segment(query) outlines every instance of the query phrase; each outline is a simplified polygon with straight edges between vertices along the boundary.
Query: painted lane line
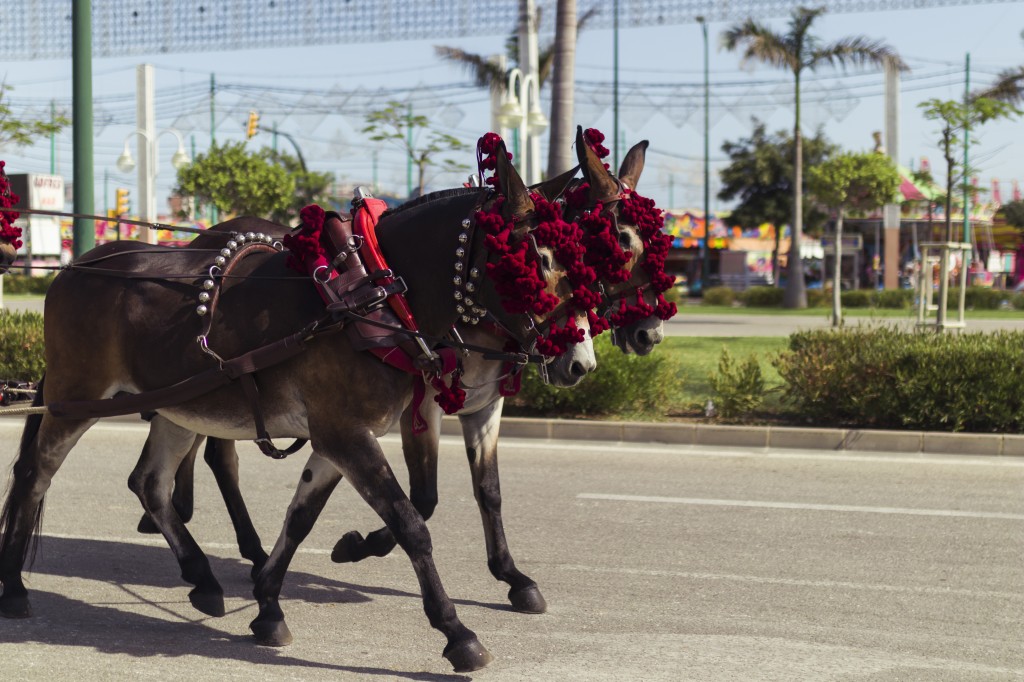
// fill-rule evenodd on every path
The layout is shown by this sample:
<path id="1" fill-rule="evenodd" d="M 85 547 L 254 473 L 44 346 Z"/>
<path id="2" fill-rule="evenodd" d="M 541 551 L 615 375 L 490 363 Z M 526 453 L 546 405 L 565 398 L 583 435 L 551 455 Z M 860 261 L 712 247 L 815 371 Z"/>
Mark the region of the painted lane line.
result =
<path id="1" fill-rule="evenodd" d="M 907 515 L 942 517 L 994 519 L 1024 521 L 1024 514 L 993 512 L 978 512 L 954 510 L 904 508 L 896 507 L 871 507 L 863 506 L 773 502 L 765 501 L 692 498 L 584 493 L 579 493 L 576 498 L 594 500 L 711 506 L 741 507 L 750 508 L 800 510 Z"/>
<path id="2" fill-rule="evenodd" d="M 577 572 L 677 578 L 687 580 L 725 581 L 750 584 L 816 588 L 873 591 L 889 593 L 974 597 L 981 597 L 1002 600 L 1024 601 L 1024 592 L 1009 592 L 926 586 L 906 586 L 826 580 L 805 580 L 786 578 L 775 578 L 747 575 L 661 570 L 637 569 L 622 567 L 599 567 L 567 564 L 557 566 L 558 569 Z"/>
<path id="3" fill-rule="evenodd" d="M 62 533 L 43 532 L 41 537 L 46 538 L 91 542 L 107 544 L 112 543 L 167 548 L 167 543 L 163 538 L 94 536 Z M 204 542 L 201 543 L 203 550 L 221 550 L 238 552 L 238 545 L 233 543 L 209 542 Z M 309 547 L 300 547 L 296 550 L 296 554 L 330 556 L 333 550 Z M 242 557 L 232 557 L 243 561 Z M 395 554 L 390 554 L 386 556 L 391 558 Z"/>

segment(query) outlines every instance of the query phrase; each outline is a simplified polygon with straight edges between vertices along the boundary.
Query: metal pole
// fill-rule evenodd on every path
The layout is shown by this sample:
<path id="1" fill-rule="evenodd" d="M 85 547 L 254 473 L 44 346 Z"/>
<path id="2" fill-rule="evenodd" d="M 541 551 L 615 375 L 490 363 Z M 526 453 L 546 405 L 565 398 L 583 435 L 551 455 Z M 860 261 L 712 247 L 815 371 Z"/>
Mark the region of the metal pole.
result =
<path id="1" fill-rule="evenodd" d="M 619 0 L 614 0 L 613 7 L 613 146 L 613 170 L 619 169 Z"/>
<path id="2" fill-rule="evenodd" d="M 708 32 L 707 25 L 702 15 L 696 19 L 702 26 L 704 54 L 704 158 L 703 162 L 704 186 L 703 202 L 705 226 L 705 235 L 702 264 L 701 295 L 705 292 L 710 281 L 710 245 L 711 233 L 709 150 L 709 65 Z"/>
<path id="3" fill-rule="evenodd" d="M 412 198 L 412 177 L 413 147 L 412 115 L 413 109 L 411 101 L 407 106 L 407 143 L 408 147 L 407 158 L 407 198 Z"/>
<path id="4" fill-rule="evenodd" d="M 157 173 L 157 138 L 155 124 L 154 100 L 155 90 L 153 65 L 147 64 L 139 64 L 136 71 L 137 81 L 137 133 L 136 138 L 139 156 L 138 173 L 139 214 L 141 219 L 147 222 L 155 222 L 157 218 L 155 180 Z M 140 240 L 152 244 L 157 244 L 157 230 L 148 229 L 140 236 Z"/>
<path id="5" fill-rule="evenodd" d="M 51 132 L 50 137 L 50 175 L 56 175 L 56 132 Z M 55 104 L 54 100 L 51 100 L 50 112 L 51 114 L 51 124 L 55 123 Z"/>
<path id="6" fill-rule="evenodd" d="M 211 150 L 215 145 L 215 74 L 211 72 L 210 81 L 210 142 Z M 211 202 L 210 211 L 211 226 L 217 224 L 218 220 L 218 210 L 216 205 Z"/>
<path id="7" fill-rule="evenodd" d="M 963 208 L 964 212 L 963 223 L 963 243 L 971 243 L 970 213 L 969 176 L 970 114 L 967 110 L 970 106 L 970 54 L 967 52 L 965 63 L 965 87 L 964 96 L 965 118 L 963 174 Z M 963 268 L 967 267 L 972 250 L 964 253 L 963 260 Z"/>
<path id="8" fill-rule="evenodd" d="M 72 5 L 73 99 L 73 177 L 74 211 L 79 214 L 92 215 L 94 210 L 92 75 L 91 62 L 91 14 L 90 0 L 74 0 Z M 95 246 L 95 228 L 93 221 L 76 217 L 73 224 L 73 256 L 78 257 Z"/>

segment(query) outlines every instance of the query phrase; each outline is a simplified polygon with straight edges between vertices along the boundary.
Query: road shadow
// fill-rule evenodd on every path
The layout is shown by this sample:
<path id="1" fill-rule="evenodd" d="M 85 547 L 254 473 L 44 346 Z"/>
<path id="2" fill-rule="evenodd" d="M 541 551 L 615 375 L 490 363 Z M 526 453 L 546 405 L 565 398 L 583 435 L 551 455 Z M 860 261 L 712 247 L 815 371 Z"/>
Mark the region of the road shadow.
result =
<path id="1" fill-rule="evenodd" d="M 92 605 L 54 593 L 34 590 L 31 594 L 36 617 L 16 620 L 0 618 L 0 643 L 57 645 L 83 647 L 105 654 L 119 654 L 141 659 L 198 656 L 210 659 L 229 660 L 261 665 L 286 666 L 292 669 L 320 670 L 385 676 L 392 679 L 420 680 L 430 682 L 459 682 L 472 679 L 466 675 L 429 673 L 362 666 L 349 666 L 304 660 L 288 655 L 281 649 L 256 646 L 250 636 L 226 634 L 198 622 L 164 620 L 107 606 Z"/>

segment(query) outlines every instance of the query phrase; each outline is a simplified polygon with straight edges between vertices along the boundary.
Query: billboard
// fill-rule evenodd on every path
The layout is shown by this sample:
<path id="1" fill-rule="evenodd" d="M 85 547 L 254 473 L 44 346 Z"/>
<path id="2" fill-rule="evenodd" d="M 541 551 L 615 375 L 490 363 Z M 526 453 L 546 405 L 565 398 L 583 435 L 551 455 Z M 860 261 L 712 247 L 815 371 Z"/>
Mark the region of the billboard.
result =
<path id="1" fill-rule="evenodd" d="M 27 209 L 63 211 L 65 203 L 65 185 L 63 176 L 43 174 L 9 174 L 9 178 L 12 190 L 21 198 L 14 209 Z M 24 243 L 18 254 L 23 256 L 42 257 L 60 257 L 61 251 L 60 216 L 31 215 L 23 213 L 16 223 L 24 232 L 22 239 Z"/>

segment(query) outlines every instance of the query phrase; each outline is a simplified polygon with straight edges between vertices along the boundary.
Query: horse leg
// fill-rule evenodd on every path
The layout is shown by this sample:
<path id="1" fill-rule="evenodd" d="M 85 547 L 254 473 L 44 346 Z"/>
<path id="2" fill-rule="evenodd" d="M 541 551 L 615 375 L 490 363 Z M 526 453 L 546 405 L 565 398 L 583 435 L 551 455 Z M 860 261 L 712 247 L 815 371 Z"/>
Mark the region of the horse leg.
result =
<path id="1" fill-rule="evenodd" d="M 251 576 L 253 581 L 267 560 L 267 554 L 263 549 L 261 541 L 248 512 L 239 487 L 239 460 L 234 441 L 214 438 L 209 438 L 204 454 L 204 459 L 214 474 L 219 489 L 224 500 L 236 534 L 236 538 L 241 555 L 252 563 Z"/>
<path id="2" fill-rule="evenodd" d="M 172 499 L 174 507 L 183 523 L 187 523 L 191 520 L 194 509 L 194 465 L 198 449 L 206 437 L 197 434 L 194 442 L 189 452 L 178 467 L 175 477 Z M 137 532 L 145 534 L 157 534 L 161 532 L 148 514 L 144 513 L 137 526 Z"/>
<path id="3" fill-rule="evenodd" d="M 426 431 L 417 434 L 412 432 L 413 414 L 411 406 L 405 410 L 400 420 L 403 451 L 409 473 L 411 501 L 424 520 L 429 520 L 437 505 L 437 464 L 442 412 L 435 403 L 425 401 L 421 406 L 421 412 L 427 425 Z M 349 531 L 336 543 L 330 558 L 336 563 L 357 562 L 371 556 L 383 557 L 392 551 L 397 544 L 391 532 L 386 526 L 368 534 L 365 539 L 358 531 Z"/>
<path id="4" fill-rule="evenodd" d="M 181 462 L 188 454 L 196 439 L 196 434 L 157 415 L 151 422 L 150 433 L 139 460 L 128 481 L 129 488 L 138 496 L 146 512 L 164 536 L 179 562 L 182 579 L 196 587 L 189 593 L 189 600 L 196 609 L 208 615 L 217 617 L 225 615 L 223 591 L 213 574 L 207 558 L 186 528 L 172 501 L 172 493 L 175 476 Z"/>
<path id="5" fill-rule="evenodd" d="M 27 417 L 19 449 L 19 454 L 14 464 L 9 490 L 0 519 L 0 583 L 3 589 L 0 595 L 0 615 L 11 618 L 23 618 L 32 615 L 27 591 L 22 580 L 22 569 L 31 552 L 41 527 L 44 497 L 53 477 L 74 445 L 95 420 L 81 420 L 59 419 L 47 414 L 34 414 Z M 33 405 L 42 405 L 42 386 Z"/>
<path id="6" fill-rule="evenodd" d="M 514 609 L 524 613 L 545 613 L 547 605 L 536 583 L 517 569 L 509 551 L 501 517 L 501 499 L 497 455 L 497 445 L 503 398 L 499 398 L 488 406 L 472 414 L 459 415 L 473 480 L 473 488 L 483 523 L 489 569 L 494 577 L 511 585 L 508 597 Z"/>
<path id="7" fill-rule="evenodd" d="M 288 509 L 284 525 L 272 552 L 255 578 L 254 594 L 259 606 L 259 614 L 249 625 L 259 644 L 269 646 L 283 646 L 289 644 L 293 638 L 284 620 L 284 615 L 279 603 L 279 597 L 285 574 L 292 558 L 300 543 L 308 534 L 331 494 L 343 476 L 334 464 L 322 458 L 314 451 L 304 467 L 299 484 Z"/>

